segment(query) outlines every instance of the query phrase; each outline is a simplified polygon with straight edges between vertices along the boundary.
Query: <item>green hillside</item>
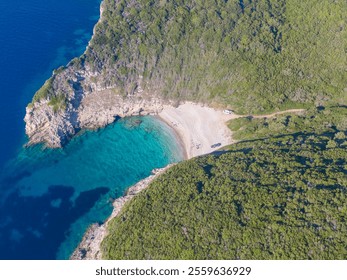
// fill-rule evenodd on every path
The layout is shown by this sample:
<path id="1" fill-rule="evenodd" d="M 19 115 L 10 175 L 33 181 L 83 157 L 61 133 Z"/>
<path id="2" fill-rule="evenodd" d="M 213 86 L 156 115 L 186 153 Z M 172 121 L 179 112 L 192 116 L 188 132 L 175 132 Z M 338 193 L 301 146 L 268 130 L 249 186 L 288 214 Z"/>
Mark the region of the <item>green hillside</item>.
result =
<path id="1" fill-rule="evenodd" d="M 239 113 L 261 112 L 279 109 L 328 104 L 346 104 L 346 65 L 347 29 L 346 22 L 347 2 L 338 0 L 215 0 L 137 0 L 104 0 L 103 21 L 96 26 L 96 34 L 87 53 L 81 58 L 81 64 L 87 64 L 100 74 L 106 85 L 118 84 L 119 93 L 131 94 L 140 86 L 146 90 L 171 99 L 198 101 L 227 104 L 236 109 Z"/>
<path id="2" fill-rule="evenodd" d="M 240 142 L 217 153 L 183 162 L 170 169 L 124 207 L 120 215 L 111 222 L 108 236 L 102 244 L 103 256 L 108 259 L 347 259 L 346 201 L 347 197 L 347 108 L 346 66 L 347 60 L 346 1 L 309 0 L 177 1 L 105 1 L 104 21 L 96 27 L 97 34 L 82 61 L 107 77 L 112 72 L 112 79 L 104 82 L 119 84 L 123 95 L 132 93 L 139 87 L 168 99 L 197 101 L 230 106 L 238 113 L 249 114 L 299 107 L 308 109 L 303 115 L 288 114 L 271 118 L 241 118 L 228 122 L 234 138 Z M 105 73 L 104 67 L 111 70 Z"/>
<path id="3" fill-rule="evenodd" d="M 111 259 L 347 259 L 347 205 L 347 139 L 346 134 L 347 108 L 339 108 L 326 114 L 326 121 L 330 123 L 330 128 L 325 131 L 303 132 L 285 135 L 283 131 L 276 136 L 243 141 L 213 155 L 204 156 L 180 163 L 167 171 L 123 208 L 122 212 L 109 225 L 109 235 L 102 244 L 104 258 Z M 267 120 L 272 125 L 278 120 Z M 312 117 L 307 114 L 306 121 Z"/>

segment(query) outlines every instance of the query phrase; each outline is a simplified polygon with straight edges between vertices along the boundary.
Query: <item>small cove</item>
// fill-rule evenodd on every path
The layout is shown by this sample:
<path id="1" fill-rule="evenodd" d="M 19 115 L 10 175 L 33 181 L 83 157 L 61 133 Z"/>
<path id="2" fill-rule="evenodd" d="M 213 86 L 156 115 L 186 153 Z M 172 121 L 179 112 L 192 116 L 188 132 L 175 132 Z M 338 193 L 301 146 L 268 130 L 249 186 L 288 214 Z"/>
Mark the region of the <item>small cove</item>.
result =
<path id="1" fill-rule="evenodd" d="M 87 131 L 76 137 L 63 149 L 45 149 L 41 146 L 23 148 L 16 158 L 11 161 L 3 174 L 0 191 L 3 198 L 1 205 L 0 226 L 1 230 L 0 253 L 0 259 L 67 259 L 78 244 L 87 228 L 91 223 L 102 222 L 109 216 L 112 210 L 112 200 L 124 194 L 128 187 L 140 180 L 150 175 L 152 170 L 183 159 L 183 152 L 172 130 L 167 125 L 156 118 L 148 116 L 146 117 L 134 117 L 122 119 L 102 129 L 95 131 Z"/>

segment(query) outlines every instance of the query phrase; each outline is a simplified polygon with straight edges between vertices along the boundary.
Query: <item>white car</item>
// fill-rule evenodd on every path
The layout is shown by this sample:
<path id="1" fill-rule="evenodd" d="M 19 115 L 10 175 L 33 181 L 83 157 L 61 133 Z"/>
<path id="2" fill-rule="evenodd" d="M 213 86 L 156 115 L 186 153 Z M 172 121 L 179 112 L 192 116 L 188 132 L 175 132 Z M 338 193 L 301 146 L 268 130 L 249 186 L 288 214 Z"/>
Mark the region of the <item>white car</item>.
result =
<path id="1" fill-rule="evenodd" d="M 233 112 L 234 111 L 230 110 L 227 109 L 223 111 L 223 113 L 229 115 L 233 113 Z"/>

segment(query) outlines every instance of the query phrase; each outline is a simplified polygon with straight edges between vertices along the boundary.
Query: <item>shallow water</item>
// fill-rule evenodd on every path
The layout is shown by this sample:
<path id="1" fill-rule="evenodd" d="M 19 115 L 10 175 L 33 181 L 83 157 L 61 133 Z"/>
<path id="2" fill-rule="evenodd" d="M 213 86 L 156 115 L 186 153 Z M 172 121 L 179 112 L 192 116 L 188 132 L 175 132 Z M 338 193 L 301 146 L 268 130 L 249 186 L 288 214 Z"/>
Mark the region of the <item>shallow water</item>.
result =
<path id="1" fill-rule="evenodd" d="M 183 155 L 171 130 L 163 123 L 153 117 L 144 117 L 140 125 L 136 125 L 137 121 L 133 118 L 125 119 L 97 131 L 88 131 L 73 139 L 64 149 L 52 150 L 37 146 L 25 149 L 21 147 L 26 141 L 23 122 L 26 104 L 30 102 L 34 93 L 50 76 L 53 69 L 66 64 L 74 57 L 82 54 L 91 36 L 93 27 L 98 20 L 100 0 L 16 0 L 8 1 L 0 0 L 0 64 L 0 126 L 2 132 L 0 136 L 0 259 L 67 259 L 90 223 L 103 221 L 111 212 L 111 200 L 123 194 L 127 187 L 150 174 L 151 170 L 182 159 Z"/>
<path id="2" fill-rule="evenodd" d="M 80 240 L 85 230 L 91 223 L 104 221 L 110 214 L 112 210 L 111 204 L 113 199 L 122 195 L 127 187 L 150 175 L 152 170 L 183 159 L 182 151 L 175 140 L 175 136 L 167 125 L 153 117 L 133 117 L 121 120 L 103 129 L 96 131 L 88 131 L 73 139 L 64 149 L 52 150 L 38 146 L 22 150 L 18 157 L 11 162 L 5 170 L 5 175 L 1 183 L 1 195 L 2 199 L 0 219 L 1 236 L 0 241 L 0 257 L 14 259 L 18 258 L 31 259 L 67 259 Z"/>

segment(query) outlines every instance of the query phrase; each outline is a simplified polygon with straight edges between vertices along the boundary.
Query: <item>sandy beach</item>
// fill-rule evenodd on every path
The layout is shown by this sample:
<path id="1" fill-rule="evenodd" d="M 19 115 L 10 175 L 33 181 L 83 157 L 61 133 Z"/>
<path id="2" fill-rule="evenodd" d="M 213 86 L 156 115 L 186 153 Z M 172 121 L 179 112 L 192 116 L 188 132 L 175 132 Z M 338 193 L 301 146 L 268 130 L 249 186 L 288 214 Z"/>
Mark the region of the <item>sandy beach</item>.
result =
<path id="1" fill-rule="evenodd" d="M 176 108 L 171 106 L 165 106 L 163 110 L 159 115 L 159 117 L 174 129 L 180 137 L 186 151 L 187 159 L 209 153 L 233 142 L 231 132 L 228 128 L 226 122 L 231 119 L 239 117 L 239 116 L 233 114 L 229 115 L 224 114 L 223 111 L 188 102 Z M 212 148 L 213 144 L 220 144 L 218 147 Z"/>
<path id="2" fill-rule="evenodd" d="M 233 119 L 242 117 L 246 117 L 246 115 L 238 115 L 233 113 L 229 114 L 224 114 L 222 110 L 215 109 L 198 104 L 187 102 L 178 107 L 168 106 L 164 106 L 164 109 L 159 113 L 159 117 L 175 130 L 179 137 L 185 149 L 187 159 L 210 153 L 224 146 L 231 144 L 235 142 L 232 137 L 232 133 L 227 126 L 227 121 Z M 286 110 L 264 115 L 250 115 L 254 118 L 271 118 L 281 114 L 292 113 L 303 113 L 306 109 L 289 109 L 291 110 Z M 221 144 L 216 147 L 210 147 L 216 144 Z"/>

